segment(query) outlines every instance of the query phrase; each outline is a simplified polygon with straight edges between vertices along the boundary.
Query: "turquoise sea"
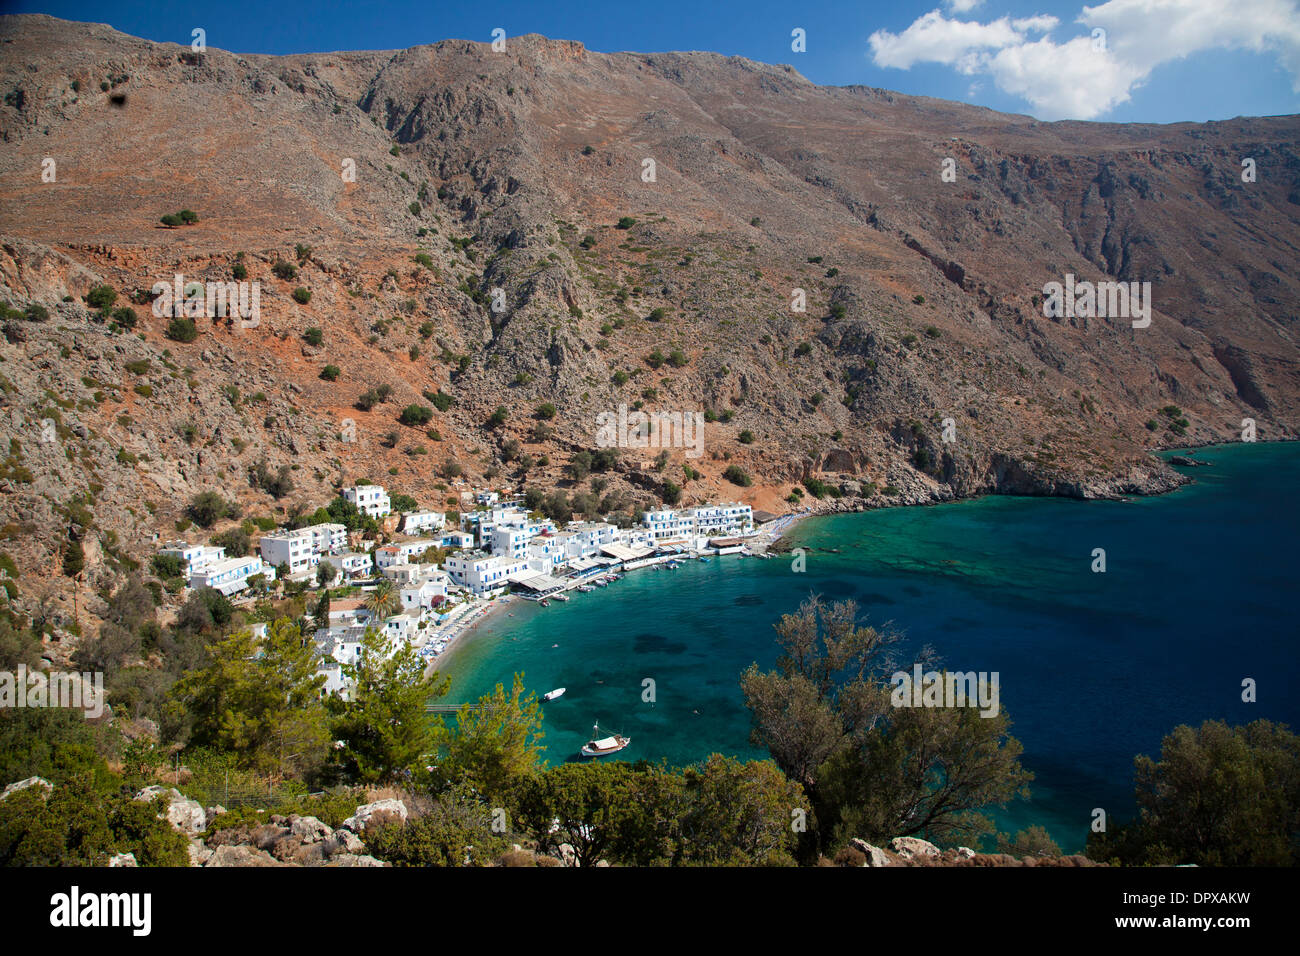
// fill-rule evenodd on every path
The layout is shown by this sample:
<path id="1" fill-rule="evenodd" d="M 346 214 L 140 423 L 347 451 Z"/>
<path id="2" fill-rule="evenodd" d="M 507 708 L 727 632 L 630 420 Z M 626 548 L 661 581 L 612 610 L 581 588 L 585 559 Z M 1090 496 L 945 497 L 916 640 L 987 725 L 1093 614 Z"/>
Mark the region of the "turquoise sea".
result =
<path id="1" fill-rule="evenodd" d="M 717 752 L 756 758 L 738 685 L 739 674 L 752 660 L 769 667 L 776 657 L 772 624 L 813 591 L 831 599 L 855 599 L 869 624 L 893 624 L 905 634 L 908 650 L 929 643 L 950 670 L 999 672 L 1001 700 L 1025 749 L 1022 762 L 1036 774 L 1031 798 L 996 815 L 1004 831 L 1040 822 L 1067 851 L 1082 849 L 1093 807 L 1122 818 L 1133 815 L 1132 762 L 1137 753 L 1157 754 L 1162 736 L 1178 724 L 1221 718 L 1236 723 L 1262 718 L 1298 725 L 1295 599 L 1300 590 L 1296 558 L 1300 522 L 1291 487 L 1300 463 L 1300 443 L 1219 446 L 1195 452 L 1212 466 L 1186 469 L 1196 482 L 1168 495 L 1117 502 L 1005 497 L 805 520 L 790 533 L 790 544 L 808 549 L 805 573 L 795 573 L 789 557 L 766 560 L 731 556 L 687 563 L 676 570 L 639 569 L 608 588 L 544 608 L 523 601 L 480 627 L 442 667 L 453 680 L 449 702 L 475 699 L 519 670 L 537 694 L 564 685 L 566 696 L 545 706 L 546 757 L 553 765 L 573 758 L 594 724 L 632 736 L 624 757 L 688 763 Z M 1257 681 L 1258 703 L 1241 702 L 1242 680 Z M 1094 548 L 1106 549 L 1106 573 L 1092 572 Z M 654 681 L 654 703 L 642 701 L 646 678 Z"/>

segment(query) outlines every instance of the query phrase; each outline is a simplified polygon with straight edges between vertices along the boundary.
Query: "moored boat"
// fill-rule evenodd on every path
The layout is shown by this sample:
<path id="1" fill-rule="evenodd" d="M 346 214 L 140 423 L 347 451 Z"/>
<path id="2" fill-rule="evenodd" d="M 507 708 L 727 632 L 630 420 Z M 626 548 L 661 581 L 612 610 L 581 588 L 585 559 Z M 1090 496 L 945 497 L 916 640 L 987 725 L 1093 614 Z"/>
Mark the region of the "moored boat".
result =
<path id="1" fill-rule="evenodd" d="M 566 688 L 562 687 L 551 690 L 540 699 L 544 702 L 552 701 L 564 695 Z"/>
<path id="2" fill-rule="evenodd" d="M 618 752 L 630 745 L 631 739 L 620 734 L 614 734 L 603 738 L 599 736 L 599 727 L 597 723 L 593 728 L 592 738 L 581 749 L 581 755 L 589 757 L 598 757 Z"/>

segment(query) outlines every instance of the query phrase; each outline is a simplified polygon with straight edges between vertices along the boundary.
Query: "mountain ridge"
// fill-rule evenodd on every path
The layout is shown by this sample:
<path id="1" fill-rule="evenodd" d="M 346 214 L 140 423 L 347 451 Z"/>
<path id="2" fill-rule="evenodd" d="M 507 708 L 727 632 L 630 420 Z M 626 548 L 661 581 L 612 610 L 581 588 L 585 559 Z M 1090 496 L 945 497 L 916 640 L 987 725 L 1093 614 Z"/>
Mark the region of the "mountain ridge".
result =
<path id="1" fill-rule="evenodd" d="M 285 517 L 291 504 L 322 505 L 340 484 L 368 476 L 440 509 L 471 484 L 521 484 L 605 498 L 621 513 L 660 502 L 672 483 L 687 502 L 735 498 L 778 512 L 806 478 L 829 482 L 852 508 L 1003 492 L 1093 497 L 1167 490 L 1183 480 L 1146 450 L 1235 439 L 1252 417 L 1262 439 L 1294 439 L 1300 416 L 1300 356 L 1295 345 L 1300 237 L 1300 117 L 1157 125 L 1056 122 L 865 87 L 817 87 L 792 68 L 712 53 L 596 53 L 576 42 L 511 36 L 503 53 L 459 39 L 400 50 L 267 56 L 153 43 L 103 28 L 26 15 L 0 18 L 0 184 L 0 297 L 16 309 L 44 306 L 49 321 L 7 320 L 0 411 L 19 447 L 0 476 L 8 548 L 47 573 L 50 593 L 69 491 L 96 499 L 96 534 L 138 560 L 175 528 L 191 495 L 217 489 L 254 513 Z M 597 413 L 635 402 L 649 409 L 709 411 L 704 458 L 672 449 L 662 470 L 631 449 L 596 493 L 562 469 L 572 456 L 593 448 Z M 200 281 L 229 281 L 237 263 L 262 285 L 264 319 L 258 330 L 201 322 L 196 342 L 175 343 L 148 309 L 148 289 L 178 272 Z M 1142 331 L 1123 320 L 1043 317 L 1041 288 L 1069 273 L 1097 281 L 1152 281 L 1154 322 Z M 91 287 L 107 283 L 135 304 L 135 333 L 114 332 L 83 299 Z M 439 440 L 397 422 L 398 411 L 439 390 L 456 401 L 431 421 Z M 256 463 L 295 466 L 293 496 L 273 500 L 247 478 Z M 60 441 L 48 448 L 34 438 L 47 410 L 59 411 Z M 374 386 L 390 385 L 393 397 L 364 412 L 353 403 Z M 185 207 L 200 214 L 197 224 L 166 229 L 158 219 Z M 119 570 L 110 556 L 91 568 L 103 583 Z M 754 477 L 747 488 L 722 477 L 732 464 Z M 1256 160 L 1258 181 L 1241 181 L 1242 159 Z M 57 161 L 56 182 L 40 181 L 44 158 Z M 357 442 L 339 440 L 343 420 L 355 421 Z M 293 281 L 271 274 L 278 261 L 295 265 Z M 807 312 L 791 311 L 794 289 L 806 291 Z M 503 289 L 506 311 L 491 311 L 491 289 Z M 940 179 L 944 159 L 955 161 L 955 182 Z M 642 181 L 643 160 L 655 160 L 655 182 Z M 337 382 L 319 377 L 326 363 L 343 370 Z M 543 402 L 556 405 L 554 420 L 535 418 Z M 353 159 L 355 183 L 339 173 Z"/>

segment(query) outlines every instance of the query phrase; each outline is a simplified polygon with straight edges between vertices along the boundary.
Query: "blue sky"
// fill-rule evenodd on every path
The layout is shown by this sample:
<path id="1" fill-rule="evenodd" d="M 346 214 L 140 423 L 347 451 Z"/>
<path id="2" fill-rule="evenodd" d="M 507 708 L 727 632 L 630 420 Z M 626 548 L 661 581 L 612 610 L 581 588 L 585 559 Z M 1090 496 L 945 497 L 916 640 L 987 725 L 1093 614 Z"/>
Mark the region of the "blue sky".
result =
<path id="1" fill-rule="evenodd" d="M 1059 0 L 941 0 L 888 2 L 825 0 L 808 5 L 757 0 L 742 3 L 671 0 L 607 0 L 601 3 L 445 2 L 344 3 L 326 0 L 125 3 L 127 2 L 3 2 L 4 12 L 41 12 L 69 19 L 107 23 L 124 32 L 154 40 L 188 43 L 194 26 L 206 29 L 208 45 L 232 51 L 276 54 L 351 49 L 395 49 L 450 38 L 488 41 L 495 26 L 512 35 L 532 32 L 581 41 L 596 51 L 706 50 L 793 65 L 812 81 L 827 84 L 862 84 L 956 100 L 1047 119 L 1075 118 L 1127 122 L 1172 122 L 1300 112 L 1300 0 L 1107 0 L 1091 6 Z M 791 50 L 791 30 L 806 30 L 807 52 Z"/>

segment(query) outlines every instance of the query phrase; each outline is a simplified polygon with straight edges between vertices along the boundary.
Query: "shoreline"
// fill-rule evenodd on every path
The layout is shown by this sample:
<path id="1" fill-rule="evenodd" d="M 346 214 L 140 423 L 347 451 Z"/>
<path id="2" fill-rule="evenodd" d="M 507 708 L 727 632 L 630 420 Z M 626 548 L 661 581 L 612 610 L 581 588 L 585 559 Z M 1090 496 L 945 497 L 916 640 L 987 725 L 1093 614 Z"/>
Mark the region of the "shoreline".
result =
<path id="1" fill-rule="evenodd" d="M 450 659 L 455 651 L 462 647 L 481 625 L 489 620 L 500 616 L 501 609 L 514 606 L 519 600 L 512 595 L 507 594 L 492 600 L 485 605 L 476 608 L 453 625 L 456 631 L 442 651 L 434 657 L 426 658 L 425 669 L 426 676 L 439 672 L 441 667 Z"/>
<path id="2" fill-rule="evenodd" d="M 996 492 L 985 492 L 980 494 L 922 501 L 906 499 L 869 504 L 873 499 L 847 499 L 856 505 L 846 508 L 846 499 L 835 499 L 801 511 L 779 516 L 767 524 L 775 526 L 758 532 L 746 542 L 746 547 L 755 551 L 780 552 L 779 544 L 794 528 L 812 518 L 844 514 L 864 513 L 895 508 L 936 506 L 993 497 L 1062 498 L 1073 500 L 1121 500 L 1127 496 L 1117 495 L 1113 498 L 1081 498 L 1060 494 L 1012 494 Z M 427 659 L 426 674 L 434 673 L 453 658 L 454 653 L 466 646 L 482 624 L 499 616 L 503 607 L 512 606 L 519 600 L 512 595 L 505 595 L 470 613 L 465 620 L 456 625 L 459 629 L 441 653 L 434 658 Z M 1151 455 L 1176 455 L 1182 449 L 1192 452 L 1219 447 L 1237 447 L 1241 442 L 1220 442 L 1212 444 L 1182 444 L 1168 448 L 1148 450 Z M 1184 475 L 1185 481 L 1145 493 L 1133 492 L 1134 497 L 1154 497 L 1173 493 L 1193 482 L 1195 478 Z M 1261 442 L 1257 444 L 1288 443 L 1295 439 L 1280 439 L 1275 442 Z"/>
<path id="3" fill-rule="evenodd" d="M 794 518 L 772 538 L 769 547 L 773 546 L 793 528 L 809 518 L 848 514 L 859 514 L 897 508 L 928 507 L 974 501 L 990 497 L 1016 497 L 1075 500 L 1085 502 L 1089 501 L 1122 500 L 1132 497 L 1157 497 L 1174 493 L 1195 481 L 1194 476 L 1175 473 L 1186 479 L 1172 485 L 1110 496 L 1084 497 L 1067 494 L 986 491 L 968 495 L 955 495 L 950 498 L 930 498 L 920 500 L 904 496 L 886 497 L 879 494 L 869 498 L 847 496 L 821 501 L 808 511 L 791 513 L 773 521 Z M 1187 443 L 1160 449 L 1148 449 L 1151 455 L 1177 456 L 1183 448 L 1190 458 L 1200 450 L 1219 448 L 1234 448 L 1244 444 L 1288 444 L 1300 439 L 1283 438 L 1267 442 L 1244 443 L 1240 442 Z M 1161 460 L 1171 468 L 1186 467 L 1171 465 L 1166 458 Z"/>

